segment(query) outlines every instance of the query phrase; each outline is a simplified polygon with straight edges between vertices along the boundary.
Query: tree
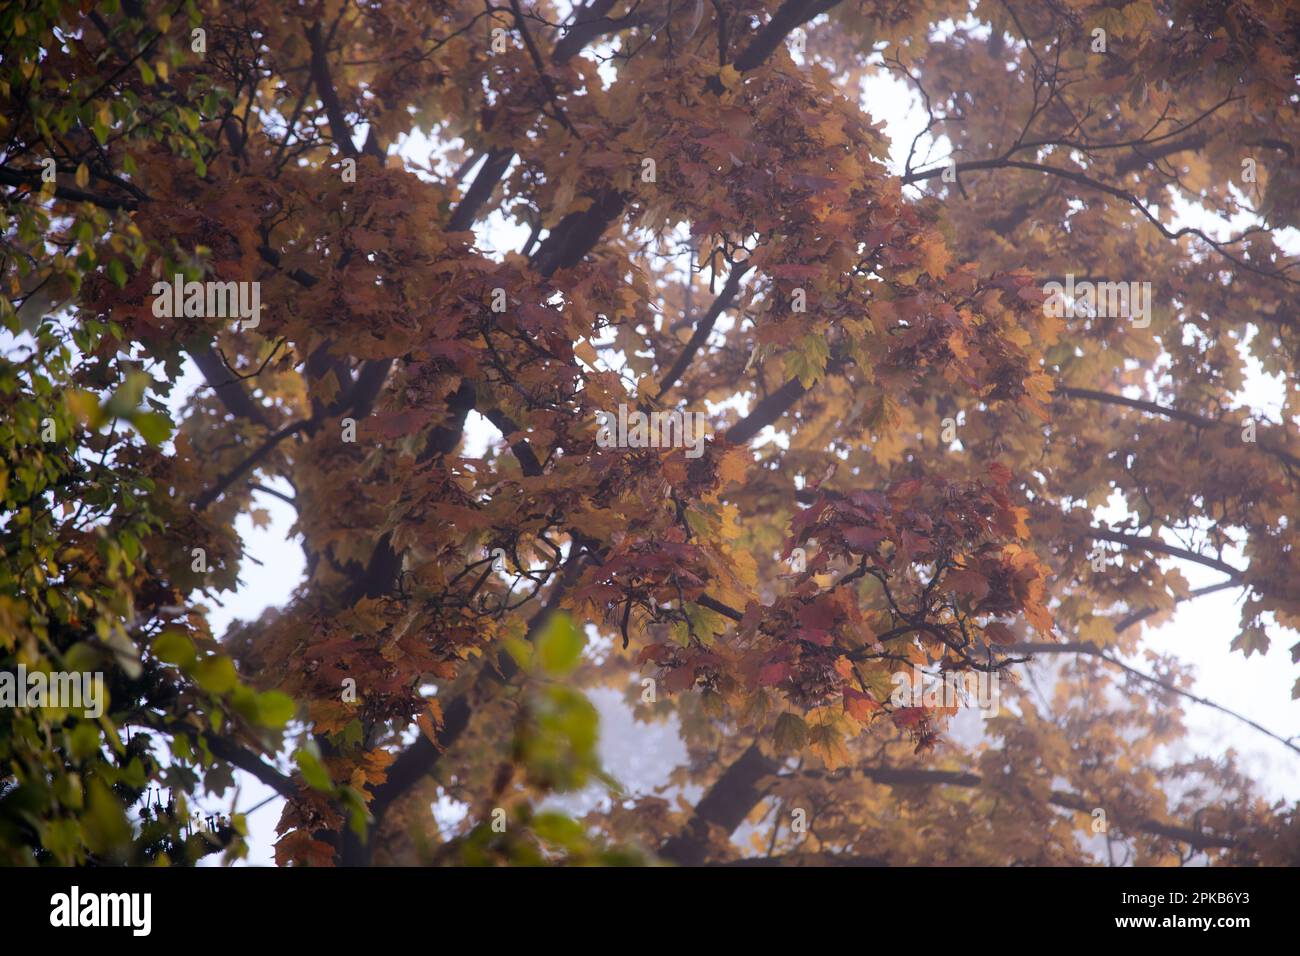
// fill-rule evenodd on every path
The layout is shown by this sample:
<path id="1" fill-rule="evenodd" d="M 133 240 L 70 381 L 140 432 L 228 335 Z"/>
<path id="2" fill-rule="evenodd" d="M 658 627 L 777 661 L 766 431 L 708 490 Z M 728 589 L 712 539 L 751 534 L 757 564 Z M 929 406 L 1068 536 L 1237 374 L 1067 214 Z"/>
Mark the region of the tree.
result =
<path id="1" fill-rule="evenodd" d="M 186 825 L 200 802 L 249 772 L 283 797 L 277 860 L 294 864 L 628 862 L 779 864 L 1297 862 L 1297 808 L 1266 801 L 1229 755 L 1171 759 L 1192 694 L 1177 661 L 1131 664 L 1146 628 L 1197 595 L 1232 588 L 1243 608 L 1232 650 L 1253 654 L 1300 624 L 1296 391 L 1295 263 L 1278 244 L 1297 217 L 1300 16 L 1277 3 L 765 0 L 315 4 L 25 0 L 0 10 L 4 321 L 11 334 L 0 370 L 0 646 L 4 670 L 106 673 L 109 707 L 98 719 L 68 707 L 0 707 L 0 844 L 5 862 L 189 862 L 212 851 L 244 852 L 244 819 Z M 678 720 L 690 755 L 671 782 L 703 789 L 699 801 L 621 792 L 597 759 L 597 715 L 583 689 L 624 686 L 640 720 Z M 293 506 L 308 572 L 292 601 L 216 639 L 205 602 L 264 573 L 246 561 L 234 523 L 270 494 Z M 898 172 L 862 84 L 887 73 L 917 91 L 929 120 Z M 1237 398 L 1250 360 L 1285 383 L 1280 421 Z M 598 783 L 614 797 L 579 822 L 547 808 L 546 797 Z M 1001 703 L 975 736 L 953 732 L 957 685 Z M 1250 224 L 1234 234 L 1174 224 L 1186 208 Z M 440 829 L 427 809 L 440 796 L 466 806 L 464 822 Z M 172 416 L 185 367 L 207 381 Z M 1222 580 L 1194 590 L 1179 567 L 1212 568 Z M 494 438 L 479 458 L 464 443 L 479 422 Z M 1104 522 L 1098 506 L 1119 500 L 1125 517 Z"/>

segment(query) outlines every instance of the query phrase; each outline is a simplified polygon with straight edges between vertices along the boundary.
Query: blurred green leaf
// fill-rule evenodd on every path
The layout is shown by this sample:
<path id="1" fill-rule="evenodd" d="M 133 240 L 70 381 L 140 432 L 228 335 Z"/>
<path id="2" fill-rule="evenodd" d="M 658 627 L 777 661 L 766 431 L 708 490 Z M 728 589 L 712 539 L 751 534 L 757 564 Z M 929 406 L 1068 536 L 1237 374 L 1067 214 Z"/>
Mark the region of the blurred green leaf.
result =
<path id="1" fill-rule="evenodd" d="M 282 692 L 273 690 L 258 695 L 258 719 L 264 726 L 279 728 L 283 727 L 293 718 L 296 711 L 296 705 L 293 699 Z"/>
<path id="2" fill-rule="evenodd" d="M 131 418 L 131 422 L 145 440 L 152 445 L 159 445 L 170 437 L 172 429 L 172 424 L 170 420 L 165 414 L 153 411 L 136 413 Z"/>
<path id="3" fill-rule="evenodd" d="M 585 643 L 585 637 L 567 613 L 560 612 L 552 614 L 536 641 L 536 657 L 541 667 L 546 673 L 557 676 L 568 673 L 576 666 Z"/>
<path id="4" fill-rule="evenodd" d="M 154 655 L 161 661 L 187 668 L 194 662 L 196 655 L 194 645 L 188 636 L 176 630 L 170 630 L 165 632 L 153 641 L 151 648 Z"/>
<path id="5" fill-rule="evenodd" d="M 306 748 L 301 748 L 294 753 L 294 759 L 308 785 L 319 791 L 332 792 L 334 788 L 331 779 L 315 753 Z"/>
<path id="6" fill-rule="evenodd" d="M 191 669 L 192 674 L 201 688 L 213 694 L 222 694 L 230 692 L 238 683 L 238 676 L 233 663 L 229 658 L 222 656 L 215 656 L 198 661 Z"/>

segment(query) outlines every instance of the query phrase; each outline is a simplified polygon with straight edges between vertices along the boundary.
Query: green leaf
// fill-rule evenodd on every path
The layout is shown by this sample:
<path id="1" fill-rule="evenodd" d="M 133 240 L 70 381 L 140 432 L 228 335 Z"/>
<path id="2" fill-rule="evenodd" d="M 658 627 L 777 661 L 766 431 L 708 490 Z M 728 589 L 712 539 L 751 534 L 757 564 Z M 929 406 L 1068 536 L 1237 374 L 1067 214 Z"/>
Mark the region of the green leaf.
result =
<path id="1" fill-rule="evenodd" d="M 261 694 L 258 698 L 258 713 L 260 722 L 265 726 L 279 728 L 284 726 L 294 717 L 297 708 L 293 699 L 282 692 L 273 690 Z"/>
<path id="2" fill-rule="evenodd" d="M 295 761 L 308 785 L 319 791 L 332 792 L 333 784 L 328 774 L 316 755 L 306 748 L 301 748 L 294 753 Z"/>
<path id="3" fill-rule="evenodd" d="M 178 631 L 173 630 L 165 632 L 153 641 L 151 648 L 154 655 L 161 661 L 187 668 L 193 663 L 196 657 L 196 652 L 193 644 L 189 637 Z"/>
<path id="4" fill-rule="evenodd" d="M 74 672 L 92 672 L 100 668 L 103 658 L 100 651 L 87 642 L 80 642 L 69 649 L 64 656 L 64 665 L 67 670 Z"/>
<path id="5" fill-rule="evenodd" d="M 532 829 L 539 839 L 558 847 L 577 848 L 582 847 L 586 841 L 586 833 L 581 825 L 565 815 L 555 812 L 539 813 L 532 821 Z"/>
<path id="6" fill-rule="evenodd" d="M 576 666 L 585 643 L 585 637 L 567 613 L 560 612 L 552 615 L 536 641 L 537 659 L 544 671 L 553 675 L 561 675 L 567 673 Z"/>
<path id="7" fill-rule="evenodd" d="M 1242 651 L 1246 657 L 1250 657 L 1253 653 L 1258 652 L 1262 655 L 1267 653 L 1270 642 L 1265 630 L 1261 625 L 1251 625 L 1244 628 L 1231 644 L 1231 649 L 1235 651 Z"/>
<path id="8" fill-rule="evenodd" d="M 171 436 L 172 424 L 169 418 L 163 413 L 150 411 L 138 413 L 132 417 L 132 423 L 146 441 L 151 445 L 159 445 Z"/>
<path id="9" fill-rule="evenodd" d="M 231 709 L 249 721 L 260 723 L 261 715 L 260 694 L 245 685 L 237 685 L 228 696 L 227 701 Z"/>
<path id="10" fill-rule="evenodd" d="M 126 379 L 114 392 L 106 404 L 105 408 L 109 416 L 117 418 L 129 419 L 139 406 L 145 388 L 149 381 L 149 375 L 137 371 L 129 374 Z"/>
<path id="11" fill-rule="evenodd" d="M 77 759 L 84 759 L 93 755 L 99 751 L 101 743 L 100 729 L 95 723 L 88 721 L 78 721 L 69 734 L 69 746 L 73 756 Z"/>
<path id="12" fill-rule="evenodd" d="M 549 685 L 530 701 L 533 721 L 523 729 L 516 741 L 517 751 L 527 769 L 530 781 L 543 788 L 567 791 L 579 789 L 587 784 L 592 775 L 600 772 L 597 746 L 599 735 L 599 714 L 583 693 L 561 685 Z"/>
<path id="13" fill-rule="evenodd" d="M 233 663 L 228 657 L 216 656 L 201 660 L 193 666 L 191 672 L 202 689 L 214 694 L 222 694 L 230 692 L 238 683 L 238 676 Z"/>
<path id="14" fill-rule="evenodd" d="M 344 729 L 343 735 L 345 744 L 352 746 L 359 746 L 364 740 L 364 728 L 359 719 L 352 719 Z"/>
<path id="15" fill-rule="evenodd" d="M 93 853 L 104 855 L 125 849 L 132 837 L 132 829 L 123 811 L 122 807 L 102 781 L 93 778 L 88 785 L 87 813 L 83 818 L 83 831 L 86 845 Z"/>
<path id="16" fill-rule="evenodd" d="M 797 376 L 804 387 L 809 389 L 824 374 L 829 357 L 829 344 L 824 335 L 816 334 L 802 336 L 795 345 L 794 350 L 785 354 L 783 360 L 787 374 Z"/>
<path id="17" fill-rule="evenodd" d="M 503 641 L 504 647 L 520 668 L 527 669 L 532 666 L 533 646 L 520 637 L 508 637 Z"/>
<path id="18" fill-rule="evenodd" d="M 365 798 L 358 790 L 349 786 L 340 787 L 339 794 L 342 804 L 347 808 L 349 815 L 349 828 L 365 843 L 367 834 L 367 827 L 371 819 Z"/>

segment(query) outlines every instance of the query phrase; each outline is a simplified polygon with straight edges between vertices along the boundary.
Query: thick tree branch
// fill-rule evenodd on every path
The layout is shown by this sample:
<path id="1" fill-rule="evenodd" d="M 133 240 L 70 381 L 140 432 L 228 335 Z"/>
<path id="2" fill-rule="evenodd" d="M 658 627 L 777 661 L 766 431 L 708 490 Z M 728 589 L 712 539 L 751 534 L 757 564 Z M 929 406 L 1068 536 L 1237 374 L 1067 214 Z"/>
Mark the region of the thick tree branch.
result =
<path id="1" fill-rule="evenodd" d="M 204 733 L 203 738 L 210 752 L 215 756 L 249 773 L 287 799 L 296 799 L 298 795 L 298 787 L 291 779 L 257 757 L 227 738 L 210 733 Z"/>
<path id="2" fill-rule="evenodd" d="M 54 192 L 56 198 L 72 202 L 85 202 L 110 211 L 138 209 L 140 201 L 134 198 L 116 198 L 71 187 L 58 185 L 56 181 Z M 26 186 L 31 188 L 33 195 L 39 195 L 41 187 L 40 171 L 22 172 L 6 168 L 0 167 L 0 184 L 12 186 Z"/>
<path id="3" fill-rule="evenodd" d="M 759 784 L 764 778 L 777 775 L 779 764 L 761 753 L 755 743 L 726 769 L 697 805 L 691 820 L 682 831 L 665 842 L 659 855 L 666 860 L 683 865 L 703 865 L 707 859 L 709 828 L 716 826 L 729 836 L 766 794 Z M 854 769 L 851 774 L 890 787 L 952 786 L 966 788 L 985 787 L 985 780 L 977 774 L 965 771 L 934 770 L 922 768 L 870 767 Z M 1234 838 L 1129 814 L 1125 809 L 1106 807 L 1109 817 L 1123 830 L 1130 833 L 1145 833 L 1185 843 L 1197 850 L 1235 847 L 1239 841 Z M 1046 801 L 1052 805 L 1089 814 L 1097 805 L 1096 800 L 1076 793 L 1054 790 Z M 763 862 L 744 863 L 736 861 L 725 865 L 777 865 Z M 795 774 L 819 774 L 823 771 L 802 771 Z M 881 859 L 872 865 L 887 865 Z"/>
<path id="4" fill-rule="evenodd" d="M 185 736 L 192 741 L 202 740 L 212 755 L 249 773 L 287 799 L 296 799 L 300 790 L 293 780 L 229 737 L 209 730 L 200 730 L 187 723 L 176 720 L 166 721 L 156 714 L 136 714 L 135 721 L 148 726 L 160 733 Z"/>
<path id="5" fill-rule="evenodd" d="M 315 423 L 313 419 L 303 419 L 287 425 L 266 438 L 247 456 L 229 469 L 195 499 L 194 504 L 195 511 L 203 511 L 224 494 L 227 489 L 239 478 L 257 464 L 279 445 L 283 440 L 313 427 Z"/>
<path id="6" fill-rule="evenodd" d="M 509 0 L 516 24 L 550 101 L 556 112 L 556 119 L 571 133 L 577 133 L 559 101 L 558 92 L 552 79 L 547 72 L 546 65 L 527 25 L 519 0 Z"/>
<path id="7" fill-rule="evenodd" d="M 215 350 L 210 345 L 191 351 L 190 355 L 209 385 L 226 408 L 236 416 L 269 428 L 271 424 L 262 407 L 253 401 L 241 382 L 232 376 Z"/>
<path id="8" fill-rule="evenodd" d="M 763 778 L 774 775 L 780 767 L 779 763 L 763 754 L 755 742 L 724 771 L 696 805 L 693 815 L 683 831 L 669 839 L 658 852 L 663 859 L 682 865 L 701 865 L 706 858 L 710 828 L 718 827 L 730 835 L 765 794 L 759 785 Z"/>
<path id="9" fill-rule="evenodd" d="M 369 809 L 374 821 L 372 830 L 377 832 L 388 809 L 434 770 L 442 756 L 461 736 L 467 728 L 476 706 L 515 676 L 519 667 L 508 652 L 502 651 L 482 666 L 470 687 L 447 703 L 443 710 L 443 722 L 435 730 L 436 743 L 422 735 L 396 758 L 388 770 L 385 782 L 374 789 Z M 543 626 L 558 609 L 568 592 L 578 580 L 585 562 L 583 554 L 571 560 L 549 595 L 546 606 L 538 610 L 528 622 L 525 640 L 532 641 Z M 353 847 L 348 862 L 358 864 L 368 862 L 370 850 Z"/>
<path id="10" fill-rule="evenodd" d="M 1087 533 L 1095 539 L 1105 540 L 1154 553 L 1160 553 L 1197 563 L 1228 574 L 1234 581 L 1240 581 L 1243 575 L 1242 571 L 1216 558 L 1185 549 L 1153 537 L 1128 534 L 1091 526 Z"/>
<path id="11" fill-rule="evenodd" d="M 789 33 L 809 21 L 835 7 L 841 0 L 786 0 L 733 63 L 734 68 L 742 73 L 752 70 L 763 63 L 785 40 Z"/>
<path id="12" fill-rule="evenodd" d="M 658 392 L 659 398 L 672 389 L 682 375 L 689 367 L 695 355 L 707 340 L 718 318 L 731 304 L 739 288 L 740 281 L 752 266 L 746 265 L 734 265 L 722 289 L 705 314 L 699 321 L 690 340 L 685 345 L 682 352 L 660 381 Z"/>
<path id="13" fill-rule="evenodd" d="M 1061 396 L 1126 407 L 1184 422 L 1197 427 L 1237 429 L 1241 426 L 1234 423 L 1212 419 L 1152 402 L 1095 390 L 1070 386 L 1057 386 L 1054 393 Z M 1300 457 L 1262 438 L 1257 443 L 1262 450 L 1294 467 L 1300 467 Z"/>
<path id="14" fill-rule="evenodd" d="M 792 378 L 778 389 L 756 404 L 752 411 L 723 434 L 730 444 L 747 444 L 764 428 L 780 419 L 807 390 L 803 386 L 797 378 Z"/>
<path id="15" fill-rule="evenodd" d="M 317 21 L 306 30 L 311 50 L 310 72 L 312 81 L 325 108 L 334 142 L 346 158 L 357 158 L 361 155 L 352 138 L 351 129 L 336 91 L 329 66 L 326 44 L 320 25 Z"/>
<path id="16" fill-rule="evenodd" d="M 575 265 L 590 251 L 608 226 L 622 214 L 629 196 L 616 190 L 609 190 L 594 198 L 592 205 L 585 211 L 567 215 L 538 247 L 533 256 L 533 266 L 544 276 L 549 277 L 557 270 Z M 748 72 L 760 66 L 793 29 L 834 7 L 841 0 L 787 0 L 757 34 L 733 65 L 738 72 Z M 721 82 L 715 75 L 707 85 L 713 93 L 722 92 Z"/>

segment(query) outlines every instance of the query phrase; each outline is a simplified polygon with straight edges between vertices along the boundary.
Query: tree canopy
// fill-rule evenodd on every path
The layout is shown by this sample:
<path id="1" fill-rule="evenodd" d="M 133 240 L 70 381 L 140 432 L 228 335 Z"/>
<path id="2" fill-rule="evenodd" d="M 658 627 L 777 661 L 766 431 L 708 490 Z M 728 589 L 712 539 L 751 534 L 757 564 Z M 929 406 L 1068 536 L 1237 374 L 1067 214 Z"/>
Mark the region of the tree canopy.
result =
<path id="1" fill-rule="evenodd" d="M 0 366 L 0 671 L 102 672 L 108 701 L 100 716 L 65 706 L 0 706 L 0 862 L 178 864 L 247 850 L 244 816 L 196 828 L 191 818 L 250 773 L 281 798 L 276 861 L 293 865 L 607 863 L 894 864 L 1297 863 L 1297 806 L 1269 800 L 1229 753 L 1189 754 L 1183 717 L 1200 702 L 1178 660 L 1140 658 L 1145 633 L 1185 601 L 1230 588 L 1242 610 L 1222 653 L 1259 654 L 1300 627 L 1299 470 L 1295 228 L 1300 225 L 1300 11 L 1279 0 L 586 0 L 332 0 L 295 4 L 262 0 L 16 0 L 0 8 L 0 319 L 8 330 Z M 638 720 L 677 725 L 688 755 L 662 792 L 629 792 L 601 766 L 594 688 L 619 688 Z M 235 522 L 265 523 L 268 495 L 292 506 L 307 572 L 289 602 L 215 635 L 209 605 L 275 571 L 250 562 Z M 869 92 L 887 75 L 919 98 L 927 121 L 899 168 Z M 999 691 L 988 719 L 959 727 L 971 701 L 920 692 L 928 680 Z M 1281 380 L 1281 416 L 1247 405 L 1241 391 L 1251 373 Z M 551 797 L 595 786 L 608 797 L 574 820 Z M 456 823 L 432 814 L 440 799 L 466 810 Z M 1199 564 L 1215 581 L 1194 589 L 1183 570 Z"/>

